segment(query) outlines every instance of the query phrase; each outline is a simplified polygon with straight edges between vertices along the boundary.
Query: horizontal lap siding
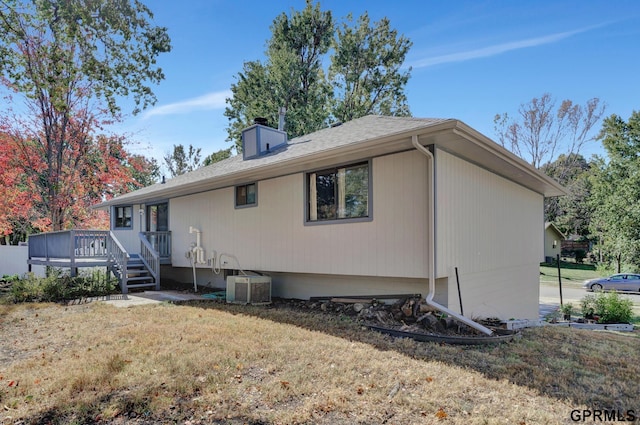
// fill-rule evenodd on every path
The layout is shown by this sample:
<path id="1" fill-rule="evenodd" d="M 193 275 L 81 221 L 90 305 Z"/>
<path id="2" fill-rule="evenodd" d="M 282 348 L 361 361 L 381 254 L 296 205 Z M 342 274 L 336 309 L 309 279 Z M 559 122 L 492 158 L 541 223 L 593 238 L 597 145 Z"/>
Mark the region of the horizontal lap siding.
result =
<path id="1" fill-rule="evenodd" d="M 506 179 L 443 151 L 437 150 L 437 277 L 450 277 L 449 299 L 457 299 L 457 290 L 455 284 L 455 267 L 459 268 L 460 282 L 465 308 L 465 316 L 470 313 L 527 318 L 537 317 L 539 274 L 538 264 L 543 247 L 543 197 Z"/>
<path id="2" fill-rule="evenodd" d="M 173 266 L 189 267 L 189 261 L 184 255 L 195 236 L 187 234 L 190 225 L 202 229 L 202 243 L 208 259 L 213 251 L 229 253 L 237 257 L 243 269 L 264 271 L 374 276 L 425 277 L 427 273 L 425 261 L 427 241 L 426 226 L 426 175 L 424 159 L 414 151 L 372 159 L 373 220 L 368 222 L 304 225 L 304 174 L 296 174 L 258 182 L 258 206 L 249 208 L 235 209 L 233 187 L 174 199 L 169 202 L 173 237 Z M 236 268 L 233 263 L 228 268 Z"/>

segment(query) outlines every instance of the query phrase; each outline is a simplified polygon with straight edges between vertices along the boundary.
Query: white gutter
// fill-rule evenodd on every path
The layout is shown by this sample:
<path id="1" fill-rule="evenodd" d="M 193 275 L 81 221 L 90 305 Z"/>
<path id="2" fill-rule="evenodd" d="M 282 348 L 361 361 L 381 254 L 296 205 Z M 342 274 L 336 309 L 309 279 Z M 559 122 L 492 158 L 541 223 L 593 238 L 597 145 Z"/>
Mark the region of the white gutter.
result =
<path id="1" fill-rule="evenodd" d="M 487 335 L 492 335 L 493 331 L 482 325 L 455 312 L 435 302 L 433 299 L 435 292 L 435 225 L 436 219 L 435 212 L 435 162 L 433 154 L 426 148 L 418 142 L 418 135 L 412 135 L 412 145 L 429 159 L 429 198 L 429 256 L 428 260 L 429 274 L 429 290 L 428 294 L 425 298 L 426 303 L 434 308 L 447 314 L 475 329 Z"/>

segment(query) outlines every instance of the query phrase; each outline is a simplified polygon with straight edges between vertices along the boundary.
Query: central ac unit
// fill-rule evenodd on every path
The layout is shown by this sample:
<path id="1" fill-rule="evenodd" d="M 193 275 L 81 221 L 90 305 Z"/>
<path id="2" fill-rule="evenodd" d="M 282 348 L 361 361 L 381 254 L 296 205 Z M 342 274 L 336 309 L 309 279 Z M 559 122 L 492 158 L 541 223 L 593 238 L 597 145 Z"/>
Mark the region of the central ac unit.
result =
<path id="1" fill-rule="evenodd" d="M 267 304 L 271 303 L 271 277 L 267 276 L 228 276 L 226 284 L 226 298 L 228 303 L 255 304 Z"/>

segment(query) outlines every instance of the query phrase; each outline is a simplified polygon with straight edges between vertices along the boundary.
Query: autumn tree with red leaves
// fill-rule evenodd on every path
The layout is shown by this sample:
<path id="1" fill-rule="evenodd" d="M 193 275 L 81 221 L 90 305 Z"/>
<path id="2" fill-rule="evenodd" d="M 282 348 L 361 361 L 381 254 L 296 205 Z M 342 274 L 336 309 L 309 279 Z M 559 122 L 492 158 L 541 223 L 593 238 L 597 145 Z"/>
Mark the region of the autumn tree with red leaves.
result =
<path id="1" fill-rule="evenodd" d="M 0 236 L 7 236 L 12 233 L 27 233 L 32 221 L 36 221 L 33 215 L 33 203 L 30 194 L 30 187 L 28 179 L 26 179 L 21 168 L 18 156 L 15 155 L 17 149 L 9 137 L 5 134 L 0 132 Z"/>
<path id="2" fill-rule="evenodd" d="M 115 101 L 121 97 L 131 97 L 135 104 L 134 114 L 155 102 L 155 97 L 148 84 L 160 82 L 164 77 L 160 68 L 156 66 L 156 56 L 171 49 L 166 28 L 152 26 L 152 12 L 137 0 L 110 2 L 94 0 L 0 0 L 0 82 L 10 94 L 23 100 L 24 108 L 10 100 L 0 116 L 0 135 L 2 139 L 0 181 L 6 196 L 0 209 L 0 231 L 11 231 L 11 221 L 25 220 L 39 230 L 58 230 L 74 226 L 85 226 L 93 223 L 88 214 L 88 206 L 149 181 L 149 176 L 157 171 L 157 164 L 140 157 L 130 155 L 125 149 L 125 141 L 122 137 L 104 134 L 104 126 L 119 118 L 120 109 Z"/>
<path id="3" fill-rule="evenodd" d="M 152 183 L 159 177 L 159 168 L 156 162 L 139 155 L 132 155 L 126 149 L 126 140 L 123 136 L 111 135 L 95 132 L 100 126 L 85 107 L 77 110 L 67 125 L 68 142 L 53 149 L 48 146 L 45 137 L 33 130 L 37 125 L 14 114 L 0 116 L 0 129 L 2 140 L 0 151 L 0 195 L 3 200 L 0 210 L 0 230 L 4 235 L 13 234 L 12 241 L 23 240 L 26 235 L 35 231 L 70 228 L 104 228 L 109 225 L 106 212 L 92 211 L 89 207 L 101 201 Z M 50 159 L 50 150 L 62 153 Z"/>

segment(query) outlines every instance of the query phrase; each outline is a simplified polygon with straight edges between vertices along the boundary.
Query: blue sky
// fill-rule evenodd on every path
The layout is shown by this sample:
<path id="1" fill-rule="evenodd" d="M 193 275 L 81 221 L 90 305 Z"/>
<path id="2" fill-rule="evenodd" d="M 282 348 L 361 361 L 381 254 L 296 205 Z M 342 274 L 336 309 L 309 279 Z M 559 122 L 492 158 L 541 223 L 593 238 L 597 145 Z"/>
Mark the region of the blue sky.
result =
<path id="1" fill-rule="evenodd" d="M 640 109 L 640 84 L 638 80 L 640 65 L 640 2 L 622 0 L 538 1 L 378 1 L 322 0 L 321 8 L 332 12 L 335 19 L 340 20 L 351 12 L 356 18 L 367 10 L 373 22 L 388 16 L 392 26 L 414 42 L 405 63 L 413 68 L 406 90 L 411 111 L 415 117 L 457 118 L 495 140 L 493 118 L 498 113 L 516 114 L 520 105 L 549 92 L 559 102 L 566 98 L 581 104 L 596 96 L 607 104 L 606 116 L 616 113 L 627 120 L 633 111 Z M 130 150 L 160 159 L 176 144 L 191 145 L 201 148 L 203 156 L 231 145 L 225 141 L 228 121 L 223 114 L 230 87 L 245 61 L 264 60 L 265 45 L 270 36 L 270 25 L 278 14 L 303 9 L 305 0 L 268 2 L 211 0 L 147 1 L 155 16 L 156 24 L 168 27 L 174 49 L 158 60 L 167 78 L 154 90 L 159 100 L 155 106 L 134 117 L 129 117 L 117 130 L 130 134 L 135 143 Z M 602 152 L 597 144 L 584 151 L 588 155 Z"/>

